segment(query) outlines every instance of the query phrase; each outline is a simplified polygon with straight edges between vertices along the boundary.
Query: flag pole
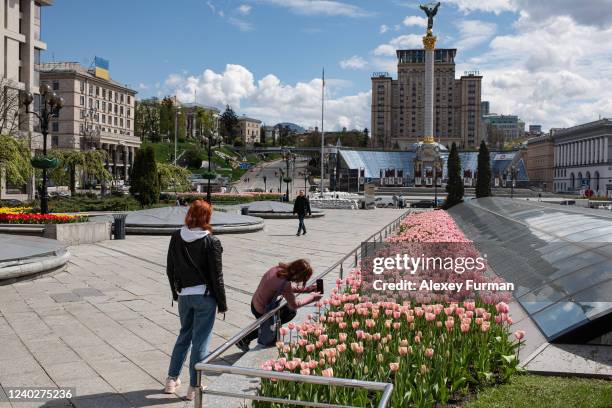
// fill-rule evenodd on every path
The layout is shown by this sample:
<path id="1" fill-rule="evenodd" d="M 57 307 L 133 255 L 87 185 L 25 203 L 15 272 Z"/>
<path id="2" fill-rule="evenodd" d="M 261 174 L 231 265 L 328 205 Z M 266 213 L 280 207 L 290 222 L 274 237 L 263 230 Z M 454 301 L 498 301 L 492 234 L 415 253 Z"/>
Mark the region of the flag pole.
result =
<path id="1" fill-rule="evenodd" d="M 323 198 L 324 184 L 324 98 L 325 92 L 324 94 L 325 86 L 324 69 L 323 67 L 322 76 L 322 97 L 321 104 L 322 108 L 321 115 L 321 142 L 320 165 L 320 190 L 321 198 Z"/>

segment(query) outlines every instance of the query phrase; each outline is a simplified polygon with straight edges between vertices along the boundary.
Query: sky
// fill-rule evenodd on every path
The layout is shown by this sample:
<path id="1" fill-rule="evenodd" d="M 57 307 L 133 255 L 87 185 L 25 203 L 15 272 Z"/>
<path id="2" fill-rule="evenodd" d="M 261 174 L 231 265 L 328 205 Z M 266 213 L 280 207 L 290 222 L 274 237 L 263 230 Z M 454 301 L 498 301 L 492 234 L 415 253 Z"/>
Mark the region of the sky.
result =
<path id="1" fill-rule="evenodd" d="M 137 90 L 139 98 L 175 95 L 183 102 L 197 102 L 222 109 L 229 103 L 238 114 L 259 118 L 267 124 L 293 122 L 307 128 L 321 125 L 321 73 L 325 68 L 325 129 L 370 128 L 371 76 L 373 72 L 385 71 L 397 77 L 395 51 L 399 48 L 422 48 L 421 37 L 425 32 L 426 18 L 415 0 L 201 0 L 55 0 L 54 5 L 43 9 L 42 36 L 48 47 L 43 56 L 43 61 L 75 61 L 90 67 L 95 55 L 110 60 L 110 77 Z M 443 0 L 433 25 L 438 48 L 457 48 L 456 74 L 478 69 L 483 77 L 482 100 L 490 100 L 492 112 L 518 115 L 528 124 L 541 124 L 545 129 L 570 126 L 612 116 L 612 0 Z"/>

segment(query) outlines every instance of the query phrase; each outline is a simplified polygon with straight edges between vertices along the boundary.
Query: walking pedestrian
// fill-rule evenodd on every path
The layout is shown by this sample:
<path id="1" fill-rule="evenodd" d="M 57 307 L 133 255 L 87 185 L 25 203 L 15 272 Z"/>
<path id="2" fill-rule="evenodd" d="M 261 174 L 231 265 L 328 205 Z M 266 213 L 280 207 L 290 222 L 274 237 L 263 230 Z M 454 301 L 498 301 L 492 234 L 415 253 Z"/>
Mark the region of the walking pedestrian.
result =
<path id="1" fill-rule="evenodd" d="M 215 312 L 225 313 L 227 309 L 222 270 L 222 246 L 218 238 L 212 234 L 210 223 L 212 212 L 212 206 L 204 200 L 196 200 L 191 205 L 185 219 L 185 225 L 179 230 L 172 234 L 167 257 L 167 270 L 173 301 L 177 301 L 181 328 L 172 353 L 164 391 L 173 394 L 181 384 L 179 376 L 190 347 L 191 355 L 189 367 L 190 383 L 186 396 L 186 400 L 193 400 L 196 392 L 197 380 L 195 365 L 206 357 L 215 319 Z"/>
<path id="2" fill-rule="evenodd" d="M 303 190 L 299 190 L 299 194 L 294 203 L 293 214 L 297 214 L 299 221 L 298 230 L 296 235 L 300 237 L 302 230 L 304 235 L 307 233 L 304 222 L 304 218 L 308 212 L 308 215 L 312 215 L 309 201 L 305 195 Z"/>
<path id="3" fill-rule="evenodd" d="M 251 301 L 251 310 L 256 319 L 278 306 L 280 295 L 288 302 L 279 312 L 281 324 L 291 321 L 295 316 L 298 308 L 319 300 L 322 295 L 316 291 L 316 283 L 306 287 L 306 283 L 311 277 L 313 273 L 311 265 L 305 259 L 298 259 L 288 264 L 280 263 L 270 269 L 263 275 Z M 251 341 L 259 337 L 257 329 L 242 339 L 236 344 L 242 351 L 247 352 Z M 299 300 L 295 298 L 295 293 L 311 293 L 306 297 Z"/>

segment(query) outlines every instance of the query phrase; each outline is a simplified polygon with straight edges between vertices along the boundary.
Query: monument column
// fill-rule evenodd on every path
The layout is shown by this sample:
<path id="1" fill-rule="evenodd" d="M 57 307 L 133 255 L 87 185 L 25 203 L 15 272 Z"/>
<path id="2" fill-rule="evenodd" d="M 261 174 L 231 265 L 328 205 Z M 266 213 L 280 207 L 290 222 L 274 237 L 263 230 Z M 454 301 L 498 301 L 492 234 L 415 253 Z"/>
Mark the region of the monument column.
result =
<path id="1" fill-rule="evenodd" d="M 425 51 L 425 101 L 424 124 L 424 143 L 434 143 L 435 140 L 433 126 L 434 98 L 434 54 L 436 39 L 431 30 L 428 30 L 427 35 L 423 37 L 423 43 Z"/>

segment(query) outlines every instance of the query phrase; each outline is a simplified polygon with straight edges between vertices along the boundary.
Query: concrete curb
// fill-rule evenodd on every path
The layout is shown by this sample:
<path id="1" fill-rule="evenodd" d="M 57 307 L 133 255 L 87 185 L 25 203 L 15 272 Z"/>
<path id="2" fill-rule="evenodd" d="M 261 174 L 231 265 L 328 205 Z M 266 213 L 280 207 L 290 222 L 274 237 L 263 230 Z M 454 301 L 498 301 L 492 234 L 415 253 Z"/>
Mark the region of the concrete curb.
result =
<path id="1" fill-rule="evenodd" d="M 170 235 L 182 226 L 148 226 L 144 225 L 138 226 L 128 226 L 126 228 L 126 233 L 136 235 Z M 213 230 L 215 234 L 231 234 L 250 233 L 259 231 L 264 228 L 263 220 L 261 223 L 254 224 L 217 225 L 217 226 L 213 225 Z"/>
<path id="2" fill-rule="evenodd" d="M 45 256 L 28 258 L 15 261 L 16 265 L 0 268 L 0 285 L 12 284 L 15 281 L 25 277 L 34 277 L 46 273 L 54 272 L 64 267 L 69 261 L 71 257 L 71 253 L 67 250 L 66 251 L 53 255 L 49 254 Z"/>

